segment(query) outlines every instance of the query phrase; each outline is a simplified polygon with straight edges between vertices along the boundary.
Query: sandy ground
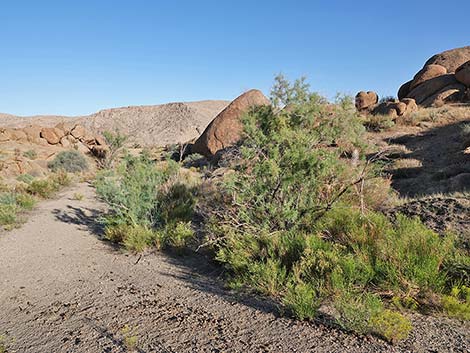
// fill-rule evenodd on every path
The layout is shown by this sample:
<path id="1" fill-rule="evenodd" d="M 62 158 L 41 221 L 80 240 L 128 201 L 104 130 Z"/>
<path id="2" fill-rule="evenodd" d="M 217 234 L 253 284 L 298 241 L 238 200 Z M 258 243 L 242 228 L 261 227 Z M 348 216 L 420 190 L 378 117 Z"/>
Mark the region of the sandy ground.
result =
<path id="1" fill-rule="evenodd" d="M 316 322 L 304 323 L 279 317 L 278 310 L 269 300 L 239 295 L 223 288 L 218 268 L 194 256 L 179 257 L 160 254 L 132 255 L 123 253 L 100 238 L 96 218 L 103 207 L 94 197 L 93 189 L 85 184 L 79 184 L 64 192 L 56 199 L 42 202 L 21 228 L 0 235 L 0 335 L 5 336 L 8 352 L 128 352 L 133 340 L 137 340 L 134 350 L 138 352 L 406 352 L 469 352 L 470 329 L 468 324 L 443 318 L 413 317 L 414 331 L 409 339 L 398 346 L 392 346 L 372 337 L 358 337 Z M 72 199 L 77 191 L 86 196 L 80 201 Z"/>

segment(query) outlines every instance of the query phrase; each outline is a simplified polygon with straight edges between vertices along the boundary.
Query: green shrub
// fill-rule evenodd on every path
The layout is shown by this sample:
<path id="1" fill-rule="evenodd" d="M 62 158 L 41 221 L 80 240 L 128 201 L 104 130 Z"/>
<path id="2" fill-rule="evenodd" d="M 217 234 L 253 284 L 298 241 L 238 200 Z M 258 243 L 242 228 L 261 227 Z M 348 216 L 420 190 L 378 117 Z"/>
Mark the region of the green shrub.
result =
<path id="1" fill-rule="evenodd" d="M 374 332 L 392 343 L 398 342 L 407 338 L 412 329 L 412 325 L 409 319 L 408 319 L 401 314 L 390 310 L 385 310 L 380 312 L 371 319 L 373 330 Z"/>
<path id="2" fill-rule="evenodd" d="M 8 229 L 13 227 L 19 224 L 18 214 L 25 210 L 30 210 L 34 207 L 35 199 L 30 195 L 19 192 L 13 191 L 6 191 L 0 193 L 0 224 Z"/>
<path id="3" fill-rule="evenodd" d="M 30 174 L 22 174 L 17 177 L 17 179 L 18 181 L 23 182 L 27 184 L 29 184 L 34 180 L 34 176 L 33 176 Z"/>
<path id="4" fill-rule="evenodd" d="M 289 285 L 287 290 L 282 300 L 282 302 L 291 313 L 297 318 L 301 320 L 309 319 L 313 319 L 316 315 L 321 302 L 319 299 L 315 289 L 312 285 L 303 283 Z"/>
<path id="5" fill-rule="evenodd" d="M 119 225 L 114 225 L 106 227 L 105 233 L 105 237 L 109 240 L 120 244 L 124 246 L 128 250 L 136 252 L 140 252 L 144 250 L 148 247 L 155 244 L 156 240 L 158 242 L 157 234 L 150 229 L 143 226 L 135 225 L 131 225 L 121 224 Z"/>
<path id="6" fill-rule="evenodd" d="M 334 300 L 334 304 L 335 308 L 338 312 L 337 322 L 346 330 L 357 332 L 362 334 L 371 332 L 374 325 L 371 320 L 383 311 L 383 307 L 382 302 L 378 296 L 370 293 L 357 293 L 351 292 L 340 296 Z"/>
<path id="7" fill-rule="evenodd" d="M 38 179 L 31 182 L 26 189 L 28 193 L 32 194 L 30 195 L 35 195 L 46 199 L 52 197 L 54 193 L 58 190 L 58 185 L 52 181 L 48 179 Z"/>
<path id="8" fill-rule="evenodd" d="M 292 86 L 281 80 L 275 90 L 277 96 L 271 100 L 280 106 L 288 104 L 288 108 L 280 111 L 267 107 L 256 109 L 244 117 L 244 136 L 240 144 L 241 158 L 223 180 L 216 196 L 206 202 L 206 231 L 216 254 L 216 259 L 226 266 L 232 284 L 237 287 L 245 287 L 279 298 L 294 315 L 302 319 L 311 318 L 320 304 L 333 302 L 338 312 L 338 321 L 345 328 L 359 332 L 370 332 L 375 324 L 380 328 L 375 331 L 390 340 L 402 339 L 409 328 L 398 314 L 383 311 L 380 293 L 390 293 L 406 302 L 431 302 L 433 296 L 446 293 L 450 279 L 444 264 L 461 256 L 466 262 L 469 257 L 458 253 L 452 236 L 440 236 L 427 228 L 417 219 L 396 215 L 393 221 L 377 210 L 373 195 L 387 195 L 382 191 L 376 191 L 389 183 L 381 177 L 380 166 L 362 157 L 365 145 L 362 135 L 365 130 L 348 99 L 342 99 L 334 105 L 327 104 L 315 94 L 308 92 L 303 81 L 299 81 Z M 356 148 L 359 152 L 359 159 L 353 162 L 344 157 Z M 396 338 L 388 331 L 389 327 L 397 327 Z"/>
<path id="9" fill-rule="evenodd" d="M 61 170 L 72 173 L 84 171 L 88 169 L 88 164 L 84 156 L 79 152 L 75 150 L 68 151 L 63 151 L 57 154 L 53 161 L 49 162 L 48 165 L 49 169 L 55 172 Z"/>
<path id="10" fill-rule="evenodd" d="M 36 159 L 37 157 L 37 152 L 34 150 L 28 150 L 23 153 L 23 156 L 32 160 Z"/>
<path id="11" fill-rule="evenodd" d="M 95 183 L 99 197 L 109 205 L 110 212 L 104 219 L 105 225 L 109 228 L 110 238 L 115 241 L 122 244 L 128 249 L 138 251 L 151 244 L 157 247 L 170 247 L 181 250 L 195 234 L 190 225 L 195 206 L 194 191 L 192 186 L 185 184 L 180 180 L 178 163 L 171 161 L 165 162 L 158 165 L 144 156 L 138 157 L 127 156 L 119 166 L 113 171 L 100 172 Z M 121 234 L 120 227 L 140 230 L 121 239 L 116 233 Z"/>
<path id="12" fill-rule="evenodd" d="M 442 304 L 444 310 L 449 316 L 459 318 L 465 320 L 470 320 L 470 287 L 464 286 L 457 286 L 451 289 L 450 295 L 444 295 L 442 298 Z"/>

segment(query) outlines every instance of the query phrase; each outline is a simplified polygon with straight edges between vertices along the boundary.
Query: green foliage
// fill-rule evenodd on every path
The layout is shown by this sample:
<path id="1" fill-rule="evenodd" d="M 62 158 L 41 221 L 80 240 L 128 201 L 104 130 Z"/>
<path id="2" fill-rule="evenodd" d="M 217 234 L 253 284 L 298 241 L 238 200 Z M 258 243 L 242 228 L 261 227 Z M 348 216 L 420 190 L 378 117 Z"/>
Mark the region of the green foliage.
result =
<path id="1" fill-rule="evenodd" d="M 58 191 L 58 186 L 56 183 L 49 179 L 36 179 L 38 180 L 33 180 L 28 186 L 26 190 L 32 195 L 38 196 L 46 199 L 52 197 L 55 192 Z"/>
<path id="2" fill-rule="evenodd" d="M 369 293 L 359 293 L 349 292 L 335 298 L 334 305 L 339 314 L 337 321 L 344 329 L 364 334 L 372 331 L 373 326 L 372 319 L 378 315 L 383 311 L 383 305 L 381 299 L 376 295 Z"/>
<path id="3" fill-rule="evenodd" d="M 105 237 L 109 240 L 123 245 L 127 249 L 134 252 L 140 252 L 144 250 L 151 245 L 160 244 L 156 233 L 150 229 L 143 226 L 137 225 L 118 224 L 116 225 L 108 226 L 105 231 Z"/>
<path id="4" fill-rule="evenodd" d="M 442 304 L 444 310 L 449 316 L 459 318 L 465 320 L 470 320 L 470 287 L 466 286 L 457 286 L 453 287 L 449 295 L 444 295 L 442 298 Z"/>
<path id="5" fill-rule="evenodd" d="M 61 170 L 72 173 L 84 171 L 88 169 L 88 164 L 84 156 L 79 152 L 75 150 L 68 151 L 63 151 L 57 154 L 53 161 L 49 162 L 48 165 L 49 169 L 55 172 Z"/>
<path id="6" fill-rule="evenodd" d="M 387 115 L 369 115 L 364 123 L 364 126 L 370 131 L 379 132 L 388 130 L 395 126 L 395 122 L 394 122 L 392 117 Z"/>
<path id="7" fill-rule="evenodd" d="M 315 288 L 310 284 L 300 283 L 295 284 L 290 284 L 282 300 L 282 302 L 291 313 L 297 318 L 301 320 L 310 319 L 316 316 L 317 311 L 321 303 L 317 295 Z"/>
<path id="8" fill-rule="evenodd" d="M 14 227 L 19 224 L 21 220 L 18 219 L 18 214 L 23 211 L 32 209 L 35 203 L 35 199 L 30 195 L 15 191 L 4 191 L 0 193 L 0 225 L 7 229 Z"/>
<path id="9" fill-rule="evenodd" d="M 179 178 L 179 167 L 176 162 L 170 161 L 157 165 L 144 156 L 138 157 L 127 156 L 115 170 L 102 172 L 98 175 L 95 185 L 100 198 L 108 204 L 110 212 L 104 219 L 107 229 L 107 237 L 111 240 L 120 243 L 130 250 L 135 251 L 140 251 L 151 245 L 158 248 L 168 246 L 180 250 L 194 235 L 189 222 L 191 221 L 195 204 L 194 192 L 190 186 L 181 182 Z"/>
<path id="10" fill-rule="evenodd" d="M 8 353 L 8 351 L 6 345 L 6 340 L 4 336 L 0 335 L 0 353 Z"/>
<path id="11" fill-rule="evenodd" d="M 107 153 L 103 157 L 100 161 L 101 168 L 108 169 L 113 167 L 115 163 L 127 140 L 127 136 L 123 134 L 116 130 L 115 132 L 107 131 L 104 132 L 103 135 L 106 141 L 108 149 Z"/>
<path id="12" fill-rule="evenodd" d="M 23 153 L 23 156 L 32 160 L 35 160 L 37 157 L 37 152 L 34 150 L 28 150 Z"/>
<path id="13" fill-rule="evenodd" d="M 387 195 L 380 188 L 388 184 L 381 177 L 380 168 L 360 157 L 353 163 L 344 156 L 356 148 L 362 156 L 365 144 L 362 137 L 364 129 L 347 96 L 339 99 L 335 105 L 327 103 L 317 95 L 308 91 L 303 79 L 291 85 L 281 77 L 273 90 L 275 96 L 271 100 L 279 107 L 288 105 L 282 110 L 265 107 L 254 110 L 244 118 L 244 138 L 240 144 L 241 158 L 223 181 L 218 197 L 209 202 L 208 230 L 218 260 L 226 266 L 236 287 L 247 287 L 280 299 L 289 310 L 300 319 L 313 319 L 319 304 L 332 302 L 338 312 L 337 320 L 345 328 L 359 332 L 375 331 L 393 342 L 406 336 L 409 330 L 406 320 L 396 313 L 385 311 L 379 293 L 393 293 L 404 306 L 427 297 L 446 292 L 449 280 L 444 264 L 460 256 L 451 236 L 441 236 L 426 228 L 419 220 L 397 215 L 393 222 L 383 214 L 375 210 L 375 195 Z M 389 331 L 397 328 L 396 337 Z"/>
<path id="14" fill-rule="evenodd" d="M 409 319 L 408 319 L 398 312 L 396 312 L 389 310 L 383 310 L 373 317 L 372 320 L 373 331 L 380 336 L 393 343 L 406 339 L 409 335 L 412 329 L 412 325 Z"/>
<path id="15" fill-rule="evenodd" d="M 27 184 L 29 184 L 34 180 L 34 176 L 33 176 L 30 174 L 20 174 L 17 178 L 18 181 L 23 182 Z"/>

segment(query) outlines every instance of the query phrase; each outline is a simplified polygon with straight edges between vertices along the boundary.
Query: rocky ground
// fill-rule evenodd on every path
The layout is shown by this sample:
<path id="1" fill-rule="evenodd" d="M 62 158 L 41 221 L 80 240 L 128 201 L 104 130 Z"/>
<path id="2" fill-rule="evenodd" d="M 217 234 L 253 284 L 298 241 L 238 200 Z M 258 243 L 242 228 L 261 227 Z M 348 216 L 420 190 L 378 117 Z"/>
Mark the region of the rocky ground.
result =
<path id="1" fill-rule="evenodd" d="M 41 203 L 24 226 L 11 232 L 0 234 L 0 246 L 2 253 L 0 260 L 0 335 L 4 336 L 8 352 L 121 352 L 134 350 L 138 352 L 411 352 L 469 352 L 469 324 L 440 317 L 435 318 L 415 315 L 411 318 L 415 328 L 409 339 L 395 347 L 373 337 L 360 337 L 318 322 L 300 322 L 281 317 L 275 304 L 264 298 L 240 295 L 223 288 L 220 269 L 195 256 L 168 256 L 160 253 L 140 255 L 125 254 L 100 238 L 101 230 L 96 221 L 103 207 L 95 198 L 93 189 L 88 184 L 79 184 L 62 193 L 58 198 Z M 80 202 L 72 196 L 78 192 L 85 196 Z"/>

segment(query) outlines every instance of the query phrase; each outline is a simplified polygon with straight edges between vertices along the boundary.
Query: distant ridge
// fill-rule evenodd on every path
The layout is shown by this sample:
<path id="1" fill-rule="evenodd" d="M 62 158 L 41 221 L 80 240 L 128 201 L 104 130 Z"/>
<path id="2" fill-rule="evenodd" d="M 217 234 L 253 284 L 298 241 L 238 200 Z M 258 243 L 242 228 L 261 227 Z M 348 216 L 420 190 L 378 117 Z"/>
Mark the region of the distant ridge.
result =
<path id="1" fill-rule="evenodd" d="M 141 145 L 164 145 L 174 143 L 185 142 L 198 137 L 215 116 L 227 106 L 230 102 L 219 100 L 207 100 L 194 102 L 178 102 L 159 105 L 134 106 L 106 109 L 90 115 L 77 117 L 40 115 L 27 117 L 21 117 L 9 114 L 0 113 L 0 127 L 24 127 L 32 124 L 43 126 L 54 126 L 63 121 L 80 123 L 94 132 L 101 132 L 107 130 L 118 130 L 129 136 L 130 140 Z"/>

